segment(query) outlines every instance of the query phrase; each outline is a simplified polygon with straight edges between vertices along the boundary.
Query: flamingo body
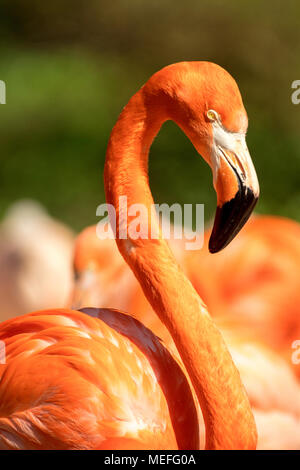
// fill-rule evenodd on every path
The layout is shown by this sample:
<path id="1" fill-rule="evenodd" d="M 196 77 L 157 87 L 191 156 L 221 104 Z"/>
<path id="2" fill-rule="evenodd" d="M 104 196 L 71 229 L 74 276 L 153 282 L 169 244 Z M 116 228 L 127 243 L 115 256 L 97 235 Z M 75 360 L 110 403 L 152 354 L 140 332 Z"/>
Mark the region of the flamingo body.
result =
<path id="1" fill-rule="evenodd" d="M 7 364 L 0 366 L 0 449 L 80 449 L 107 448 L 192 449 L 198 446 L 198 424 L 194 402 L 188 383 L 180 367 L 158 338 L 133 317 L 113 310 L 89 309 L 84 312 L 61 309 L 32 313 L 1 324 L 0 339 L 6 343 Z"/>

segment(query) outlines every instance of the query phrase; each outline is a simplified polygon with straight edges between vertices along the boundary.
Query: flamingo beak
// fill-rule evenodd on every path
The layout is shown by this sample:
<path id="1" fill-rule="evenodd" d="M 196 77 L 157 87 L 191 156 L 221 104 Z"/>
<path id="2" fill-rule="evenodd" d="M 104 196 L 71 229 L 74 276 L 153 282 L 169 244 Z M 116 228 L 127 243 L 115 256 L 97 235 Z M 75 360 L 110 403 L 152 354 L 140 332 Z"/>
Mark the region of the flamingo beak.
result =
<path id="1" fill-rule="evenodd" d="M 217 160 L 218 164 L 214 172 L 214 184 L 217 194 L 217 207 L 215 216 L 213 229 L 209 241 L 209 250 L 212 254 L 218 252 L 229 244 L 242 228 L 250 216 L 255 206 L 259 196 L 259 186 L 255 170 L 246 144 L 245 139 L 236 139 L 233 146 L 229 151 L 218 144 L 215 148 L 218 158 Z"/>

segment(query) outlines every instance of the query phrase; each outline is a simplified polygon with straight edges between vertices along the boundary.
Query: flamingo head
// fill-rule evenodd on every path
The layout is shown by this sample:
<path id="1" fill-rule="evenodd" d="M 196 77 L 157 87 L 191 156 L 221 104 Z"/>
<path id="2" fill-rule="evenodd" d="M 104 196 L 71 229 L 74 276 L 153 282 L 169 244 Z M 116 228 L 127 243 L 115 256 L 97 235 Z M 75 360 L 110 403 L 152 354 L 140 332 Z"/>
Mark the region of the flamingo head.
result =
<path id="1" fill-rule="evenodd" d="M 115 292 L 115 288 L 117 284 L 126 284 L 126 269 L 127 265 L 118 251 L 111 228 L 106 221 L 102 221 L 95 225 L 85 228 L 77 237 L 75 242 L 73 259 L 74 287 L 71 300 L 72 308 L 77 309 L 80 307 L 89 305 L 92 306 L 98 305 L 111 306 L 111 299 Z M 98 236 L 97 230 L 100 226 L 109 236 L 104 239 Z M 121 302 L 122 296 L 120 302 L 117 306 L 122 309 L 124 307 Z"/>
<path id="2" fill-rule="evenodd" d="M 217 194 L 217 207 L 214 224 L 209 243 L 209 250 L 213 253 L 220 251 L 234 238 L 249 218 L 259 196 L 259 186 L 257 176 L 246 143 L 246 133 L 248 125 L 248 119 L 237 84 L 230 74 L 218 65 L 208 62 L 182 62 L 167 67 L 153 76 L 151 86 L 155 93 L 155 83 L 164 81 L 166 85 L 163 87 L 166 100 L 167 117 L 175 121 L 183 130 L 192 142 L 199 154 L 205 159 L 212 169 L 214 187 Z"/>

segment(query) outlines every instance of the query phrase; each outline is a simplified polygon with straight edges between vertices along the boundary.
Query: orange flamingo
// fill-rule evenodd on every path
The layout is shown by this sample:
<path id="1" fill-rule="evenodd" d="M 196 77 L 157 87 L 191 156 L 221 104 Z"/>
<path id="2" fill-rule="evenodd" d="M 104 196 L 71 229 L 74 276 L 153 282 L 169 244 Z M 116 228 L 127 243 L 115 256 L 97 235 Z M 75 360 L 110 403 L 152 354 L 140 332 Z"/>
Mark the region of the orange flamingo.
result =
<path id="1" fill-rule="evenodd" d="M 142 203 L 150 216 L 153 202 L 148 182 L 147 169 L 148 152 L 153 139 L 164 121 L 171 118 L 180 126 L 212 168 L 218 203 L 214 226 L 210 240 L 210 251 L 216 252 L 225 247 L 235 236 L 251 214 L 259 193 L 257 178 L 245 141 L 247 117 L 237 85 L 231 76 L 219 66 L 206 62 L 184 62 L 169 66 L 156 73 L 131 99 L 121 114 L 111 134 L 107 152 L 104 175 L 107 201 L 117 209 L 117 242 L 120 251 L 138 279 L 150 304 L 171 333 L 200 405 L 206 425 L 206 449 L 254 449 L 257 441 L 256 427 L 247 396 L 225 343 L 202 301 L 175 261 L 168 246 L 157 229 L 158 238 L 118 238 L 119 228 L 127 230 L 127 222 L 119 206 L 119 196 L 127 196 L 129 208 L 133 203 Z M 0 401 L 0 448 L 138 448 L 151 449 L 198 448 L 198 422 L 190 388 L 180 366 L 154 335 L 132 317 L 116 311 L 91 309 L 84 313 L 70 310 L 55 310 L 32 313 L 3 323 L 0 327 L 0 338 L 6 345 L 7 363 L 1 366 Z"/>
<path id="2" fill-rule="evenodd" d="M 233 292 L 233 299 L 249 295 L 253 298 L 268 305 L 268 297 L 264 299 L 263 281 L 277 293 L 283 295 L 282 303 L 284 303 L 284 289 L 279 290 L 280 286 L 276 276 L 261 279 L 254 274 L 261 271 L 260 265 L 268 264 L 270 271 L 277 263 L 273 261 L 277 254 L 270 260 L 269 250 L 276 247 L 276 238 L 269 231 L 268 226 L 282 220 L 275 217 L 253 217 L 239 237 L 232 242 L 228 250 L 232 255 L 232 259 L 224 252 L 215 257 L 208 256 L 203 249 L 202 255 L 184 251 L 184 242 L 170 240 L 172 249 L 184 270 L 202 293 L 203 299 L 215 308 L 209 308 L 217 315 L 216 324 L 224 336 L 230 352 L 239 371 L 248 395 L 257 426 L 258 434 L 258 449 L 300 449 L 300 387 L 291 369 L 291 360 L 287 365 L 280 356 L 266 346 L 266 338 L 260 332 L 261 328 L 257 327 L 253 335 L 255 317 L 251 322 L 246 318 L 251 312 L 252 301 L 249 306 L 244 301 L 244 308 L 240 315 L 234 310 L 230 311 L 230 299 L 226 297 L 227 290 L 234 282 L 234 274 L 238 274 L 238 281 L 241 292 L 236 288 Z M 77 238 L 75 245 L 74 262 L 77 278 L 73 298 L 74 306 L 78 308 L 88 305 L 93 306 L 102 305 L 120 308 L 120 304 L 129 313 L 138 312 L 138 318 L 158 336 L 162 339 L 174 356 L 180 361 L 180 357 L 169 332 L 150 307 L 138 283 L 120 254 L 113 239 L 100 240 L 97 236 L 95 225 L 85 229 Z M 284 231 L 281 235 L 282 240 L 278 250 L 287 236 L 291 242 L 292 236 Z M 287 280 L 284 276 L 284 269 L 280 269 L 279 274 L 284 286 Z M 268 232 L 273 239 L 273 243 L 263 243 Z M 204 437 L 204 426 L 201 419 L 200 432 Z M 289 221 L 283 221 L 281 228 L 287 228 Z M 280 257 L 284 259 L 288 256 L 281 250 Z M 270 337 L 274 326 L 269 325 Z M 120 296 L 115 297 L 115 291 L 120 292 Z M 277 307 L 272 314 L 276 318 Z M 260 250 L 256 249 L 257 243 Z M 257 341 L 257 335 L 261 340 Z M 247 271 L 247 260 L 249 267 Z M 109 286 L 114 285 L 115 289 Z"/>
<path id="3" fill-rule="evenodd" d="M 300 263 L 300 225 L 292 220 L 271 216 L 257 216 L 252 218 L 236 240 L 227 250 L 210 258 L 205 250 L 196 253 L 188 258 L 188 275 L 196 289 L 214 315 L 218 317 L 230 317 L 235 324 L 245 329 L 255 337 L 286 358 L 288 365 L 292 365 L 291 356 L 293 351 L 291 347 L 293 341 L 300 338 L 300 322 L 299 315 L 300 293 L 299 287 Z M 297 365 L 293 367 L 295 373 L 300 376 L 300 369 Z"/>

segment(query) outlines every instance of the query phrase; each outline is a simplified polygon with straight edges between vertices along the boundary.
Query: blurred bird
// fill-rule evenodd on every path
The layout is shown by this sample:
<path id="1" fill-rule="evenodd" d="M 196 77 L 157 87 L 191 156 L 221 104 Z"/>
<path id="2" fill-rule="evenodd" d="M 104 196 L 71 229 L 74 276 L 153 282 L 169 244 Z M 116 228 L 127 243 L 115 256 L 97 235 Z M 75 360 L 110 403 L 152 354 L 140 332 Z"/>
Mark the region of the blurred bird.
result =
<path id="1" fill-rule="evenodd" d="M 147 300 L 139 283 L 117 248 L 110 225 L 105 221 L 99 231 L 108 233 L 108 238 L 99 239 L 96 225 L 85 228 L 77 237 L 74 246 L 74 268 L 75 282 L 70 307 L 76 309 L 87 307 L 100 307 L 119 309 L 133 315 L 160 337 L 169 348 L 175 348 L 173 340 L 167 329 L 155 313 Z M 176 258 L 181 260 L 184 253 L 182 241 L 170 239 L 169 243 Z"/>
<path id="2" fill-rule="evenodd" d="M 0 321 L 35 310 L 43 308 L 50 308 L 55 306 L 64 307 L 69 300 L 73 280 L 72 271 L 72 257 L 74 237 L 71 231 L 61 223 L 51 218 L 45 211 L 41 205 L 34 201 L 24 200 L 16 203 L 9 209 L 0 227 Z"/>
<path id="3" fill-rule="evenodd" d="M 217 319 L 217 324 L 224 337 L 247 392 L 255 419 L 258 432 L 258 441 L 257 448 L 262 450 L 271 449 L 277 450 L 286 449 L 300 449 L 300 385 L 290 365 L 283 358 L 260 341 L 253 339 L 250 334 L 240 329 L 228 319 Z"/>
<path id="4" fill-rule="evenodd" d="M 186 261 L 189 277 L 194 286 L 206 303 L 214 316 L 223 317 L 229 317 L 240 327 L 252 332 L 252 336 L 276 351 L 286 359 L 290 366 L 294 367 L 295 372 L 300 378 L 300 366 L 292 364 L 291 357 L 293 352 L 292 343 L 300 338 L 300 224 L 288 219 L 274 216 L 254 216 L 228 249 L 211 257 L 205 249 L 192 254 L 186 252 Z M 206 245 L 208 242 L 208 234 L 206 233 Z"/>

